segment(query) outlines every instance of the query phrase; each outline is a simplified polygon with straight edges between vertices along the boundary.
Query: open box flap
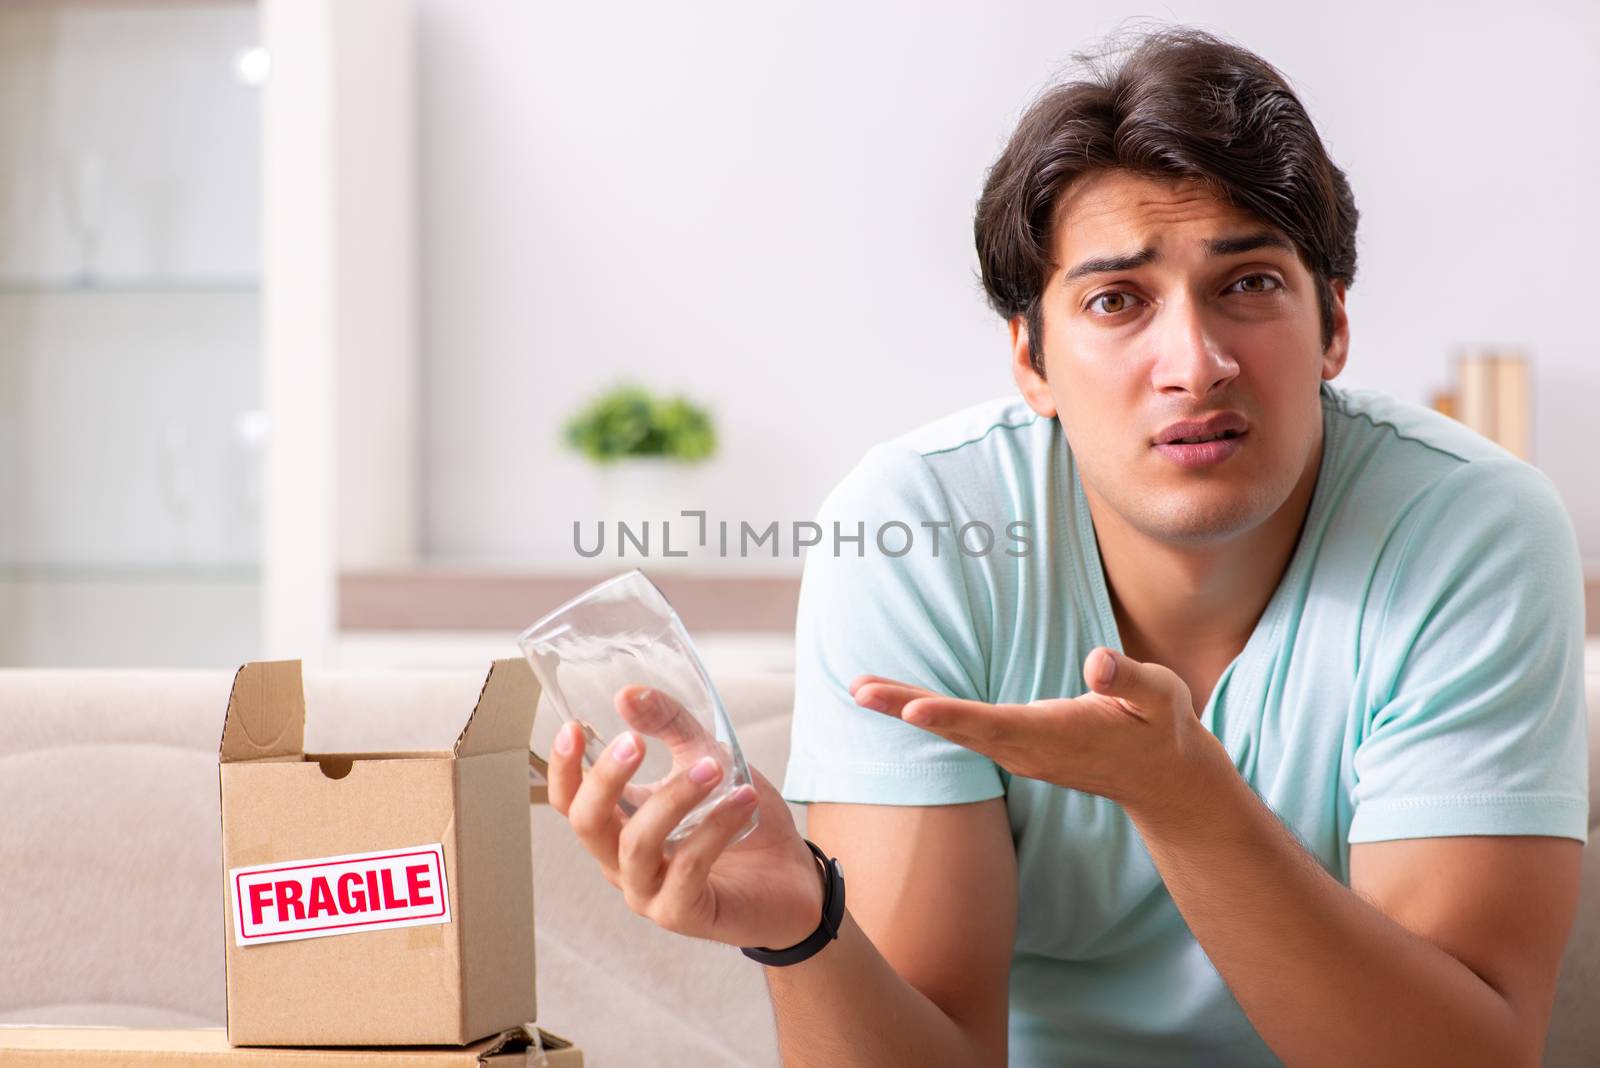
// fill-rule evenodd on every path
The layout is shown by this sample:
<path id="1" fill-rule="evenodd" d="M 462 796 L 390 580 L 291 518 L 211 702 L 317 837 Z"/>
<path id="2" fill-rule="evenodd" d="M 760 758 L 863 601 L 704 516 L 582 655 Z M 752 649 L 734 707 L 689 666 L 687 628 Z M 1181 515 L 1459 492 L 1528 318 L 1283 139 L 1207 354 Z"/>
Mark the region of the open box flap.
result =
<path id="1" fill-rule="evenodd" d="M 540 692 L 539 685 L 527 661 L 518 657 L 493 661 L 475 709 L 454 745 L 455 756 L 462 757 L 528 748 Z"/>
<path id="2" fill-rule="evenodd" d="M 220 762 L 233 762 L 298 755 L 303 751 L 305 708 L 300 660 L 247 663 L 238 670 L 231 690 L 219 752 Z"/>

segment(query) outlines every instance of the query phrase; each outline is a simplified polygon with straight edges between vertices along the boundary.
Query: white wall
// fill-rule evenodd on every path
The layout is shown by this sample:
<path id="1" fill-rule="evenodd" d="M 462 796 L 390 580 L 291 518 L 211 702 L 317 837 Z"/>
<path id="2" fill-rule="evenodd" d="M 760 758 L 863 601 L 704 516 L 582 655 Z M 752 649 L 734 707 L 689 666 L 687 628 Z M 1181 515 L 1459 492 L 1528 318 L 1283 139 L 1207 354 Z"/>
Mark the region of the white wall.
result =
<path id="1" fill-rule="evenodd" d="M 1592 488 L 1592 409 L 1600 396 L 1600 363 L 1589 324 L 1600 213 L 1582 178 L 1600 172 L 1600 6 L 1580 1 L 1486 5 L 1177 3 L 1142 9 L 1106 4 L 827 4 L 567 5 L 419 0 L 425 547 L 434 558 L 571 567 L 570 521 L 594 516 L 600 494 L 589 468 L 558 445 L 559 422 L 592 392 L 624 375 L 701 398 L 715 409 L 726 448 L 684 503 L 732 520 L 803 519 L 867 446 L 961 405 L 1011 390 L 1001 327 L 982 304 L 971 240 L 971 210 L 985 172 L 1024 105 L 1066 58 L 1132 14 L 1151 13 L 1230 34 L 1289 73 L 1354 187 L 1362 215 L 1359 277 L 1350 297 L 1354 353 L 1344 381 L 1421 402 L 1448 379 L 1452 349 L 1465 343 L 1518 343 L 1536 356 L 1536 459 L 1561 487 L 1591 566 L 1600 568 L 1600 496 Z"/>

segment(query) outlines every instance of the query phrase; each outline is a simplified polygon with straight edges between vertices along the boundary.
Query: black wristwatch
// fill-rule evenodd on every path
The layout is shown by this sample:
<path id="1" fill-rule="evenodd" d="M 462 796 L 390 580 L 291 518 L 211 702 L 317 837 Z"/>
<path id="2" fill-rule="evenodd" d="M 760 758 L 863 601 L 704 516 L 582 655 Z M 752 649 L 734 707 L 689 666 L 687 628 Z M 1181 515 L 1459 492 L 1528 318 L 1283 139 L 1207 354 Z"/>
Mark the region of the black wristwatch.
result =
<path id="1" fill-rule="evenodd" d="M 842 866 L 836 858 L 828 858 L 820 848 L 806 838 L 805 843 L 822 866 L 825 885 L 821 920 L 816 930 L 804 940 L 788 948 L 776 950 L 763 947 L 740 947 L 743 954 L 767 966 L 780 967 L 799 963 L 810 958 L 838 936 L 845 909 L 845 888 Z"/>

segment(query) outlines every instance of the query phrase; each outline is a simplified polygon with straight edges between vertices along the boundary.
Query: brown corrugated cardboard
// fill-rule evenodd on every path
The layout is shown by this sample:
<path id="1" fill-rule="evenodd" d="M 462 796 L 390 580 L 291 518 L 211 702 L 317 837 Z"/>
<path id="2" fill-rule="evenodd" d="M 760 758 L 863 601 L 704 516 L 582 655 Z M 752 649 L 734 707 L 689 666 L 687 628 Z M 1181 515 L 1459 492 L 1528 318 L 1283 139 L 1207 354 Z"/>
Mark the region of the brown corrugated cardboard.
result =
<path id="1" fill-rule="evenodd" d="M 250 1068 L 360 1068 L 369 1064 L 379 1068 L 539 1068 L 583 1068 L 582 1051 L 566 1040 L 533 1026 L 513 1028 L 463 1047 L 442 1048 L 324 1049 L 288 1048 L 235 1048 L 228 1043 L 223 1029 L 151 1030 L 108 1028 L 0 1027 L 0 1068 L 63 1068 L 83 1066 L 112 1066 L 132 1068 L 199 1065 Z M 536 1031 L 539 1043 L 530 1041 Z"/>
<path id="2" fill-rule="evenodd" d="M 305 707 L 298 661 L 246 664 L 235 677 L 220 748 L 228 1040 L 246 1046 L 390 1046 L 470 1043 L 536 1017 L 527 752 L 539 688 L 525 660 L 495 661 L 474 710 L 450 751 L 404 753 L 304 754 Z"/>
<path id="3" fill-rule="evenodd" d="M 529 756 L 530 778 L 529 800 L 531 804 L 548 804 L 548 766 L 546 761 L 539 757 L 530 747 Z"/>

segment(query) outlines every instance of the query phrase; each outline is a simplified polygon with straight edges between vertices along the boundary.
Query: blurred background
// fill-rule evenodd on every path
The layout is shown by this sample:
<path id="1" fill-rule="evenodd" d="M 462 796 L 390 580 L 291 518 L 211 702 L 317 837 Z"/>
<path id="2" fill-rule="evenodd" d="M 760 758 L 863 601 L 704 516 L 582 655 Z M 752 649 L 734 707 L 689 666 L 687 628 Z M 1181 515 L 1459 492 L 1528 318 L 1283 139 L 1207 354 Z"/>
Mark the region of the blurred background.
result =
<path id="1" fill-rule="evenodd" d="M 1592 322 L 1600 216 L 1592 179 L 1600 164 L 1600 5 L 1582 0 L 1451 6 L 1350 3 L 1329 9 L 1219 1 L 1136 9 L 1124 4 L 531 4 L 505 0 L 8 0 L 0 6 L 0 665 L 211 666 L 282 655 L 335 666 L 474 666 L 510 654 L 519 629 L 592 581 L 634 565 L 658 576 L 717 670 L 787 668 L 800 557 L 788 535 L 870 445 L 974 401 L 1011 392 L 1004 328 L 982 303 L 970 222 L 982 178 L 1024 106 L 1071 56 L 1137 14 L 1207 27 L 1253 48 L 1289 74 L 1354 188 L 1362 215 L 1347 383 L 1446 409 L 1532 460 L 1555 481 L 1574 520 L 1589 573 L 1600 581 L 1600 484 L 1593 475 L 1600 355 Z M 722 523 L 780 524 L 780 551 L 712 552 Z M 655 527 L 649 557 L 617 555 L 617 518 Z M 687 558 L 662 558 L 660 522 L 668 519 Z M 704 511 L 713 536 L 704 548 L 683 509 Z M 589 558 L 586 549 L 610 518 L 605 552 Z"/>

